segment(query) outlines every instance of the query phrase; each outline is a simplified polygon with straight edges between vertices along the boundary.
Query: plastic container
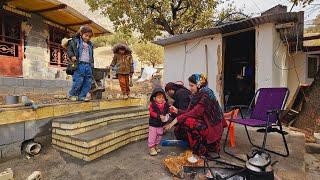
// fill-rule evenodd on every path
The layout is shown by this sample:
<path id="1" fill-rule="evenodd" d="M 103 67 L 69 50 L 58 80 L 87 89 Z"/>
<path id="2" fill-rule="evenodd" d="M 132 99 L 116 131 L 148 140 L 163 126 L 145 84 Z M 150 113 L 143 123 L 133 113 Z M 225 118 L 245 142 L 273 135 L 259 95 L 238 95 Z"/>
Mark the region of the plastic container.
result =
<path id="1" fill-rule="evenodd" d="M 7 105 L 14 104 L 18 104 L 19 102 L 19 96 L 14 96 L 8 95 L 10 96 L 5 96 L 5 104 Z"/>
<path id="2" fill-rule="evenodd" d="M 162 140 L 161 145 L 164 146 L 179 146 L 185 148 L 189 147 L 188 146 L 188 143 L 186 141 L 180 140 Z"/>

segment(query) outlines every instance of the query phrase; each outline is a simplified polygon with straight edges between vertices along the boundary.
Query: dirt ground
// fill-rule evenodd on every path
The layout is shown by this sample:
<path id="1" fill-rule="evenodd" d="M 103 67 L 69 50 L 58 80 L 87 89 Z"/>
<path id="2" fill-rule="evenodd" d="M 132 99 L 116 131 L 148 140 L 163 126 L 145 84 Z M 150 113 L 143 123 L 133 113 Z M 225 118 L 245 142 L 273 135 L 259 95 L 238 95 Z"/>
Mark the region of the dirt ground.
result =
<path id="1" fill-rule="evenodd" d="M 44 144 L 44 148 L 39 156 L 28 159 L 24 157 L 12 159 L 5 162 L 0 162 L 0 172 L 7 168 L 12 168 L 14 173 L 15 180 L 24 180 L 34 171 L 38 170 L 42 172 L 44 179 L 55 180 L 103 180 L 107 179 L 116 180 L 120 179 L 123 180 L 169 180 L 174 178 L 167 170 L 162 163 L 163 159 L 169 155 L 178 155 L 185 150 L 175 147 L 162 147 L 162 152 L 159 156 L 153 157 L 148 155 L 147 141 L 143 140 L 130 144 L 90 162 L 84 162 L 64 153 L 58 151 L 51 147 L 50 143 Z M 296 143 L 296 139 L 289 137 L 289 146 L 291 150 L 291 155 L 287 158 L 273 156 L 274 160 L 280 161 L 275 167 L 275 172 L 284 180 L 293 180 L 297 179 L 306 180 L 316 180 L 320 179 L 320 155 L 316 154 L 304 154 L 302 149 L 303 147 Z M 248 152 L 248 143 L 244 141 L 245 136 L 237 129 L 238 134 L 241 139 L 237 140 L 237 149 L 242 152 Z M 169 131 L 163 139 L 174 139 L 173 133 Z M 222 159 L 228 159 L 234 162 L 231 158 L 222 153 Z M 300 153 L 302 157 L 297 157 Z M 277 149 L 279 146 L 273 146 Z"/>
<path id="2" fill-rule="evenodd" d="M 21 158 L 11 160 L 0 164 L 0 172 L 7 168 L 13 168 L 15 180 L 21 180 L 25 179 L 34 171 L 38 170 L 42 172 L 44 179 L 65 180 L 85 180 L 90 179 L 95 180 L 110 179 L 117 180 L 115 179 L 130 180 L 135 179 L 139 180 L 145 179 L 143 180 L 168 179 L 172 179 L 171 174 L 163 167 L 162 160 L 171 152 L 178 152 L 182 150 L 170 150 L 170 148 L 163 148 L 163 152 L 159 156 L 153 157 L 148 155 L 148 149 L 146 146 L 146 140 L 131 144 L 130 144 L 120 149 L 106 155 L 92 162 L 88 163 L 77 159 L 56 150 L 49 145 L 44 149 L 40 155 L 31 159 Z"/>

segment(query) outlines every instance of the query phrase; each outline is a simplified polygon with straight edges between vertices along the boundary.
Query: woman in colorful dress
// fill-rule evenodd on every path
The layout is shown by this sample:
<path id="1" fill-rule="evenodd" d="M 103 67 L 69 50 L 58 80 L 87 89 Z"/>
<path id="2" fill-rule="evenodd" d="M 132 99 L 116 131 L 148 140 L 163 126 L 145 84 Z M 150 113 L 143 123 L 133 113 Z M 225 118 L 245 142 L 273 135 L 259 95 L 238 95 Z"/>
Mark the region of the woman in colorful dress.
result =
<path id="1" fill-rule="evenodd" d="M 189 77 L 189 82 L 190 90 L 192 93 L 191 100 L 188 109 L 185 111 L 172 106 L 171 109 L 179 116 L 167 125 L 165 127 L 166 131 L 170 129 L 176 124 L 174 131 L 177 139 L 187 141 L 191 150 L 192 150 L 194 154 L 201 156 L 204 155 L 204 156 L 208 155 L 208 152 L 211 151 L 219 153 L 220 149 L 220 143 L 224 127 L 228 126 L 227 125 L 223 116 L 223 112 L 216 98 L 214 93 L 211 89 L 206 86 L 208 85 L 207 78 L 202 74 L 194 74 Z"/>

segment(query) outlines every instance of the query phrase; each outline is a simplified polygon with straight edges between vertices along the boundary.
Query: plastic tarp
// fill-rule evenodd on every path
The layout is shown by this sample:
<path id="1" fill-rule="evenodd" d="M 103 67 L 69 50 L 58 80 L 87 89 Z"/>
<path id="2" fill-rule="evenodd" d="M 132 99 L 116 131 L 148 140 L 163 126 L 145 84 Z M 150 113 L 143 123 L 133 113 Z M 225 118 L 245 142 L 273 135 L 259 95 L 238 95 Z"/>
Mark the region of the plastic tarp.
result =
<path id="1" fill-rule="evenodd" d="M 149 80 L 151 80 L 152 76 L 157 72 L 157 69 L 150 67 L 145 67 L 142 73 L 141 78 L 136 82 L 143 82 Z"/>

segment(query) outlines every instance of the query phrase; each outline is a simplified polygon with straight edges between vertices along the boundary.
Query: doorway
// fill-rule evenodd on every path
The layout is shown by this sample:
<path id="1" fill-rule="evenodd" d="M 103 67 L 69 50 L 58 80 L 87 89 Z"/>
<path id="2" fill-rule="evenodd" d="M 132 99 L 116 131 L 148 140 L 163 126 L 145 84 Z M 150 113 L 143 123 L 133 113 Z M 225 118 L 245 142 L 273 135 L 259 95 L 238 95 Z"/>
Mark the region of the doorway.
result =
<path id="1" fill-rule="evenodd" d="M 225 105 L 226 107 L 236 105 L 249 105 L 254 95 L 255 91 L 255 29 L 250 31 L 242 32 L 237 34 L 224 37 L 223 41 L 225 45 L 224 58 L 224 87 Z"/>

